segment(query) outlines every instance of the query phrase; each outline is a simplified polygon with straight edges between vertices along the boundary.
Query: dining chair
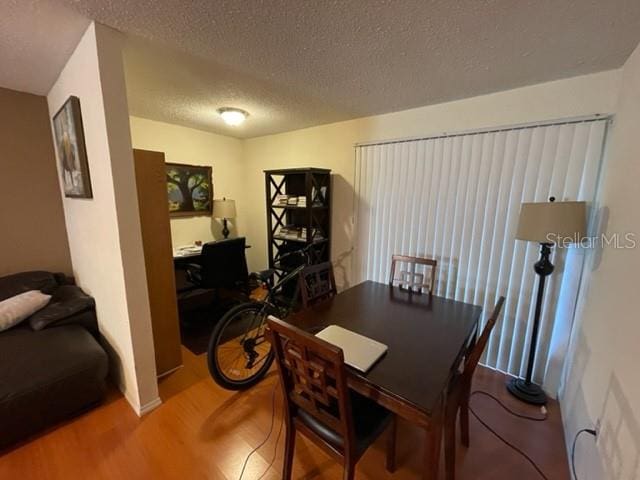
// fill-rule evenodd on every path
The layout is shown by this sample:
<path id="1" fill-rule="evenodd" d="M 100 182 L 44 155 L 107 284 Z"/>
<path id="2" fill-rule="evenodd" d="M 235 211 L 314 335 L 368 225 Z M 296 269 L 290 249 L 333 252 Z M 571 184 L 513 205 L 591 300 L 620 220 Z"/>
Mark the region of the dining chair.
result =
<path id="1" fill-rule="evenodd" d="M 416 289 L 417 293 L 422 293 L 426 288 L 431 296 L 435 287 L 435 280 L 437 265 L 437 260 L 433 259 L 400 255 L 392 255 L 391 270 L 389 280 L 389 286 L 397 285 L 401 288 L 405 288 L 412 292 Z M 408 264 L 408 270 L 402 270 L 399 277 L 395 277 L 397 263 L 404 263 Z M 425 274 L 428 267 L 430 267 L 429 284 L 425 283 Z M 417 272 L 418 265 L 424 266 L 424 272 Z"/>
<path id="2" fill-rule="evenodd" d="M 484 351 L 491 333 L 500 314 L 505 298 L 501 296 L 495 306 L 493 311 L 476 343 L 470 349 L 464 360 L 462 371 L 455 374 L 450 384 L 446 399 L 444 426 L 445 448 L 445 471 L 447 480 L 455 480 L 455 431 L 457 415 L 460 411 L 460 420 L 461 442 L 465 447 L 469 447 L 469 404 L 473 374 Z"/>
<path id="3" fill-rule="evenodd" d="M 291 479 L 296 434 L 297 430 L 313 441 L 330 455 L 344 464 L 344 480 L 353 480 L 357 462 L 371 444 L 388 428 L 386 468 L 392 473 L 395 468 L 395 452 L 396 420 L 393 414 L 375 402 L 347 388 L 347 373 L 342 349 L 271 316 L 268 319 L 268 334 L 273 346 L 284 398 L 284 411 L 286 427 L 285 454 L 282 479 L 287 480 Z"/>
<path id="4" fill-rule="evenodd" d="M 303 269 L 299 276 L 299 286 L 302 299 L 303 307 L 307 308 L 336 295 L 337 291 L 333 269 L 331 262 L 325 262 L 308 266 Z"/>

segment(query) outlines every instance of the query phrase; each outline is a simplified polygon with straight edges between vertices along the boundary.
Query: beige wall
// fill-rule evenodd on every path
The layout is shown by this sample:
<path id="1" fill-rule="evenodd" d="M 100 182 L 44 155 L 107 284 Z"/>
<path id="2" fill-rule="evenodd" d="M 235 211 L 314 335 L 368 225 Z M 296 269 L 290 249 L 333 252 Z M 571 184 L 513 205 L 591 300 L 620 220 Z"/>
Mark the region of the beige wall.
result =
<path id="1" fill-rule="evenodd" d="M 100 331 L 109 347 L 115 376 L 124 395 L 138 413 L 146 411 L 159 403 L 156 378 L 150 315 L 140 229 L 121 51 L 120 34 L 106 27 L 91 23 L 47 96 L 50 114 L 55 113 L 71 94 L 77 96 L 80 100 L 94 199 L 63 198 L 63 205 L 74 275 L 79 285 L 95 298 Z"/>
<path id="2" fill-rule="evenodd" d="M 579 479 L 593 479 L 630 480 L 640 478 L 640 375 L 638 371 L 638 356 L 640 337 L 638 274 L 640 270 L 640 197 L 638 186 L 640 178 L 640 47 L 638 47 L 622 69 L 620 93 L 610 143 L 600 204 L 603 208 L 603 230 L 607 235 L 633 233 L 638 244 L 632 249 L 619 249 L 606 246 L 600 255 L 593 255 L 591 268 L 578 317 L 578 324 L 574 330 L 565 386 L 561 399 L 567 442 L 571 443 L 578 428 L 592 428 L 599 419 L 602 425 L 597 448 L 591 438 L 581 439 L 576 453 Z"/>
<path id="3" fill-rule="evenodd" d="M 266 266 L 266 231 L 263 169 L 308 166 L 332 168 L 334 175 L 333 257 L 340 285 L 350 285 L 352 231 L 354 143 L 422 135 L 617 111 L 602 202 L 611 210 L 607 231 L 623 233 L 638 228 L 638 208 L 630 208 L 639 176 L 640 144 L 637 131 L 640 118 L 640 52 L 636 51 L 623 70 L 604 72 L 443 104 L 242 141 L 144 119 L 131 118 L 133 145 L 137 148 L 165 151 L 168 161 L 213 165 L 215 197 L 228 196 L 238 201 L 240 233 L 245 233 L 254 247 L 248 253 L 252 270 Z M 148 371 L 148 362 L 135 359 L 133 339 L 145 337 L 147 313 L 143 305 L 137 311 L 143 318 L 136 330 L 132 294 L 141 291 L 142 281 L 138 265 L 129 282 L 122 261 L 136 259 L 139 228 L 133 215 L 126 216 L 126 204 L 136 203 L 126 178 L 130 171 L 127 142 L 113 140 L 124 134 L 127 121 L 120 122 L 117 133 L 109 127 L 121 112 L 121 104 L 110 114 L 102 103 L 96 87 L 107 78 L 99 74 L 91 27 L 49 97 L 51 111 L 56 109 L 70 92 L 81 96 L 96 200 L 92 202 L 65 200 L 65 211 L 75 273 L 102 306 L 101 327 L 121 358 L 125 390 L 139 382 L 140 369 Z M 607 250 L 595 265 L 580 327 L 576 330 L 572 363 L 562 400 L 569 439 L 577 426 L 589 426 L 601 417 L 606 429 L 622 418 L 623 428 L 616 433 L 624 467 L 637 458 L 640 447 L 639 411 L 640 389 L 634 361 L 637 341 L 640 336 L 634 299 L 635 273 L 640 267 L 638 250 Z M 177 246 L 218 233 L 207 218 L 172 222 L 174 241 Z M 578 462 L 585 478 L 596 478 L 608 470 L 611 453 L 604 444 L 592 453 L 586 446 Z M 123 92 L 107 89 L 105 100 Z M 135 245 L 126 253 L 119 245 Z M 125 227 L 133 232 L 128 238 L 122 231 Z M 96 250 L 102 253 L 99 260 L 94 259 Z M 115 69 L 120 76 L 121 64 Z"/>
<path id="4" fill-rule="evenodd" d="M 134 148 L 165 152 L 165 160 L 169 162 L 211 166 L 213 174 L 214 198 L 228 198 L 236 200 L 238 218 L 230 223 L 231 236 L 243 235 L 242 224 L 247 210 L 254 207 L 245 202 L 244 181 L 245 174 L 242 156 L 242 141 L 238 139 L 166 123 L 131 116 L 131 137 Z M 222 225 L 220 221 L 204 216 L 185 218 L 175 218 L 171 220 L 172 241 L 174 248 L 193 243 L 197 240 L 205 242 L 221 238 Z"/>
<path id="5" fill-rule="evenodd" d="M 240 233 L 246 234 L 254 248 L 248 252 L 251 268 L 256 269 L 266 266 L 266 232 L 263 170 L 270 168 L 310 166 L 332 168 L 334 175 L 333 257 L 341 287 L 351 283 L 353 175 L 354 143 L 424 135 L 617 111 L 602 203 L 610 209 L 608 231 L 622 233 L 636 229 L 640 225 L 638 209 L 628 207 L 634 198 L 639 171 L 640 144 L 637 131 L 640 118 L 640 52 L 636 51 L 623 70 L 605 72 L 432 106 L 241 141 L 192 129 L 131 117 L 131 134 L 135 148 L 165 151 L 168 161 L 213 165 L 215 197 L 233 197 L 238 203 Z M 621 464 L 624 469 L 637 458 L 640 451 L 640 429 L 639 425 L 640 385 L 635 368 L 634 355 L 640 334 L 635 297 L 635 273 L 640 267 L 639 251 L 607 249 L 595 265 L 579 326 L 574 337 L 572 362 L 562 399 L 569 441 L 576 427 L 591 426 L 599 417 L 613 435 L 613 424 L 621 420 L 622 428 L 615 432 L 616 448 L 622 452 Z M 209 218 L 172 221 L 174 246 L 216 236 L 218 226 L 212 228 Z M 611 452 L 604 443 L 597 450 L 584 447 L 578 462 L 583 478 L 601 478 L 612 464 Z M 109 180 L 118 183 L 124 180 L 114 173 L 110 180 L 108 151 L 115 147 L 99 138 L 107 156 L 101 166 L 93 165 L 91 170 L 104 168 L 105 192 L 111 205 L 100 212 L 115 230 L 123 226 L 118 216 L 124 211 L 124 201 L 114 199 L 109 189 Z M 82 205 L 69 204 L 67 213 L 73 257 L 84 248 L 75 244 L 85 235 L 76 217 L 85 215 Z M 123 238 L 96 239 L 105 250 L 108 262 L 120 263 L 125 255 L 110 251 L 109 245 L 124 242 Z M 123 280 L 117 278 L 109 288 L 118 290 L 113 298 L 123 298 Z M 113 202 L 118 204 L 116 219 L 112 218 Z M 126 317 L 125 307 L 113 315 Z M 135 360 L 125 359 L 128 369 Z M 122 196 L 128 200 L 131 192 L 127 190 Z M 119 153 L 125 156 L 123 142 Z M 630 473 L 620 478 L 635 478 Z"/>
<path id="6" fill-rule="evenodd" d="M 602 203 L 610 212 L 607 232 L 612 233 L 636 232 L 639 247 L 632 250 L 606 249 L 602 257 L 595 256 L 596 263 L 583 311 L 582 326 L 575 331 L 570 371 L 562 397 L 567 439 L 570 443 L 577 427 L 592 427 L 600 417 L 604 434 L 615 440 L 611 446 L 602 441 L 597 449 L 591 439 L 581 439 L 577 462 L 581 479 L 617 478 L 624 479 L 640 478 L 640 471 L 628 472 L 616 476 L 614 450 L 620 455 L 620 468 L 640 468 L 637 460 L 640 453 L 640 382 L 636 366 L 636 353 L 640 330 L 635 277 L 640 268 L 640 210 L 635 207 L 640 168 L 640 48 L 622 69 L 532 86 L 454 102 L 247 140 L 244 149 L 247 201 L 253 206 L 246 220 L 247 232 L 255 247 L 249 251 L 251 268 L 262 268 L 266 263 L 266 230 L 263 170 L 268 168 L 310 166 L 331 168 L 334 173 L 333 243 L 332 248 L 338 283 L 345 287 L 350 284 L 352 232 L 354 143 L 416 136 L 601 113 L 616 113 L 610 144 Z"/>
<path id="7" fill-rule="evenodd" d="M 0 276 L 27 270 L 40 270 L 61 271 L 71 275 L 71 263 L 57 176 L 46 98 L 38 96 L 0 88 L 0 111 L 5 112 L 0 118 L 0 177 L 2 181 L 0 187 Z"/>
<path id="8" fill-rule="evenodd" d="M 598 113 L 609 113 L 614 111 L 620 71 L 609 71 L 442 104 L 311 128 L 247 140 L 244 145 L 245 179 L 244 202 L 251 207 L 244 219 L 247 233 L 254 248 L 248 251 L 251 269 L 266 268 L 266 221 L 263 170 L 270 168 L 311 166 L 330 168 L 334 174 L 332 258 L 336 267 L 336 282 L 343 287 L 351 283 L 351 265 L 354 159 L 354 144 L 360 142 L 425 135 L 485 127 L 506 125 Z"/>

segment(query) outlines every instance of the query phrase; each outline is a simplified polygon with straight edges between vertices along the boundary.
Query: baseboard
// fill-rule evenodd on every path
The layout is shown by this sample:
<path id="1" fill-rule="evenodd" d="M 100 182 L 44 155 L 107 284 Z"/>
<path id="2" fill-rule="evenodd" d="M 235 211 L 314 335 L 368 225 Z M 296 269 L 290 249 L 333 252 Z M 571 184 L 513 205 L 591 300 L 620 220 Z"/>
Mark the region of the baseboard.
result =
<path id="1" fill-rule="evenodd" d="M 169 370 L 158 375 L 157 376 L 158 380 L 159 379 L 163 378 L 175 372 L 184 366 L 182 364 Z"/>
<path id="2" fill-rule="evenodd" d="M 141 417 L 149 413 L 153 410 L 160 406 L 162 403 L 162 401 L 160 397 L 156 397 L 155 399 L 141 406 L 137 409 L 136 413 Z"/>

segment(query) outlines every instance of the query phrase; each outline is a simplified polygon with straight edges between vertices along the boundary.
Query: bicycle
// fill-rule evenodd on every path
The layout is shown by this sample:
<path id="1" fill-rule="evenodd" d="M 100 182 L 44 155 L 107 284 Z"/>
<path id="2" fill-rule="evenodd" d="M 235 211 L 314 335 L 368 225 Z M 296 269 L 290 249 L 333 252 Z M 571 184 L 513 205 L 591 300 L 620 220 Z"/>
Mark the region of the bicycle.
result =
<path id="1" fill-rule="evenodd" d="M 280 256 L 279 261 L 298 255 L 304 257 L 302 263 L 290 271 L 273 286 L 271 280 L 275 274 L 275 270 L 268 270 L 250 275 L 268 289 L 265 299 L 245 302 L 230 309 L 215 326 L 209 341 L 207 356 L 209 372 L 217 384 L 229 390 L 243 390 L 249 388 L 259 382 L 269 369 L 274 359 L 274 353 L 268 340 L 265 335 L 267 316 L 272 315 L 282 319 L 286 318 L 294 308 L 298 295 L 297 284 L 292 298 L 283 297 L 284 287 L 298 276 L 305 267 L 311 264 L 310 251 L 314 245 L 311 244 L 303 248 Z"/>

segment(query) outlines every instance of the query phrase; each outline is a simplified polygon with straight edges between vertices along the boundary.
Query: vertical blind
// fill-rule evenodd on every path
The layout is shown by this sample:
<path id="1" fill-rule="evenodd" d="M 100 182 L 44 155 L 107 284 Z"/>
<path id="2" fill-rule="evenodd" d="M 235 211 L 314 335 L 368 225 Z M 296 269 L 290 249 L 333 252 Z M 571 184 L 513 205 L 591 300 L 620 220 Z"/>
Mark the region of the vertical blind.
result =
<path id="1" fill-rule="evenodd" d="M 516 375 L 525 373 L 535 303 L 532 298 L 538 283 L 532 266 L 538 257 L 539 245 L 514 240 L 521 202 L 546 202 L 551 195 L 560 200 L 584 200 L 591 203 L 595 197 L 608 119 L 594 118 L 457 134 L 431 138 L 356 146 L 355 185 L 356 251 L 354 269 L 357 281 L 372 280 L 387 283 L 392 253 L 435 258 L 439 263 L 434 294 L 483 306 L 482 326 L 500 294 L 507 297 L 502 316 L 493 333 L 483 359 L 483 364 Z M 545 389 L 555 392 L 571 325 L 583 262 L 583 253 L 579 248 L 557 250 L 554 254 L 555 271 L 547 281 L 534 374 L 536 382 L 546 381 Z"/>

